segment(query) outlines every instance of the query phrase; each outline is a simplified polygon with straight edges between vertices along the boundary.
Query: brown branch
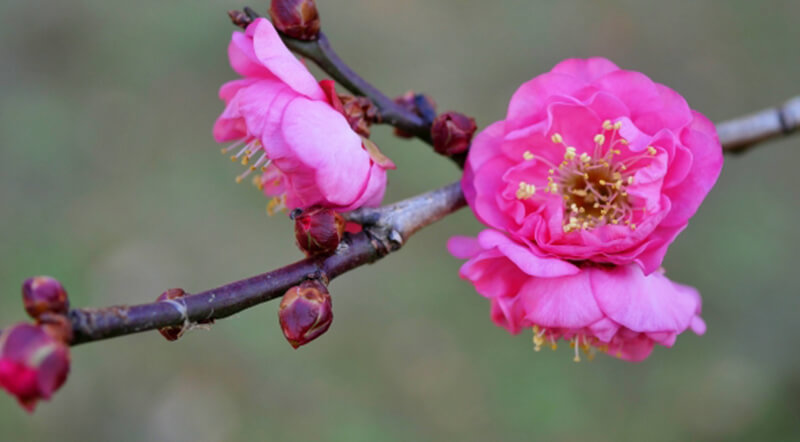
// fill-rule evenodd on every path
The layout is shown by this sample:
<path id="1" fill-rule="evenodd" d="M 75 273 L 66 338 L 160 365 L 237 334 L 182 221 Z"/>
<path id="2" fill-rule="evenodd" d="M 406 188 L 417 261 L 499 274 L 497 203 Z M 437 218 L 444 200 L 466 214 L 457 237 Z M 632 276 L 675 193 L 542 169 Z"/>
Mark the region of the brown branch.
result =
<path id="1" fill-rule="evenodd" d="M 351 93 L 369 98 L 378 109 L 380 121 L 413 135 L 429 144 L 432 143 L 430 131 L 431 122 L 404 108 L 361 77 L 344 62 L 333 49 L 327 37 L 323 32 L 319 32 L 317 39 L 308 41 L 293 38 L 279 32 L 284 43 L 291 51 L 301 56 L 310 59 L 337 82 L 348 89 Z M 243 11 L 251 20 L 261 16 L 251 8 L 247 7 Z"/>
<path id="2" fill-rule="evenodd" d="M 460 188 L 460 183 L 454 183 L 442 188 L 378 209 L 365 209 L 355 212 L 354 217 L 369 218 L 370 222 L 363 233 L 347 235 L 335 254 L 322 258 L 309 258 L 282 268 L 200 293 L 173 300 L 132 306 L 117 306 L 100 309 L 73 309 L 69 314 L 74 333 L 73 345 L 171 326 L 189 325 L 230 316 L 245 309 L 281 296 L 290 288 L 309 278 L 332 279 L 350 270 L 373 262 L 398 249 L 418 230 L 461 208 L 466 204 Z"/>
<path id="3" fill-rule="evenodd" d="M 766 140 L 790 134 L 800 128 L 800 96 L 796 96 L 786 102 L 781 106 L 764 110 L 719 124 L 717 128 L 720 140 L 727 152 L 734 153 L 741 153 Z"/>
<path id="4" fill-rule="evenodd" d="M 73 345 L 170 326 L 177 326 L 224 318 L 251 307 L 278 297 L 291 287 L 309 278 L 318 277 L 332 279 L 348 271 L 373 262 L 398 249 L 418 230 L 463 207 L 465 201 L 458 182 L 441 188 L 379 209 L 364 208 L 348 214 L 348 218 L 368 226 L 363 233 L 347 236 L 335 254 L 322 258 L 310 258 L 273 271 L 170 302 L 159 302 L 134 306 L 118 306 L 101 309 L 77 309 L 70 312 L 75 337 Z M 754 116 L 741 118 L 718 124 L 725 152 L 736 152 L 744 145 L 749 146 L 777 135 L 792 132 L 783 129 L 773 134 L 767 112 L 781 112 L 774 110 L 759 112 Z M 797 126 L 796 113 L 794 119 L 783 118 Z M 793 107 L 784 106 L 784 115 Z M 755 133 L 763 134 L 757 138 L 752 138 Z M 789 103 L 799 102 L 796 98 Z"/>

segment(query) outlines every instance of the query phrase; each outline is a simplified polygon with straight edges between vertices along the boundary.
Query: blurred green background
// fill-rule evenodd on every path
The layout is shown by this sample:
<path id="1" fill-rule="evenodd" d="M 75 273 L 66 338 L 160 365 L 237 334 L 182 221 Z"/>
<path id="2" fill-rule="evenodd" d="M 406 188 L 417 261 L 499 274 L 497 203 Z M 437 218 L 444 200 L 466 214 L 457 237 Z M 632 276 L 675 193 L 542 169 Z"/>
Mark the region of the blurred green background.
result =
<path id="1" fill-rule="evenodd" d="M 682 335 L 673 350 L 658 348 L 644 364 L 628 364 L 603 356 L 590 363 L 573 364 L 568 349 L 533 353 L 529 334 L 513 337 L 489 322 L 488 303 L 456 275 L 460 264 L 444 250 L 448 235 L 476 233 L 481 227 L 465 210 L 418 234 L 402 252 L 332 283 L 336 319 L 329 333 L 313 344 L 295 352 L 283 339 L 276 321 L 277 302 L 263 305 L 171 344 L 154 332 L 75 348 L 72 377 L 56 398 L 29 417 L 6 394 L 0 395 L 1 440 L 128 441 L 318 440 L 323 441 L 494 440 L 799 440 L 800 428 L 800 362 L 795 339 L 800 333 L 797 263 L 800 242 L 797 170 L 800 159 L 800 136 L 767 144 L 741 157 L 727 157 L 721 179 L 685 233 L 673 245 L 665 263 L 672 279 L 699 287 L 704 296 L 707 336 Z M 210 126 L 222 108 L 216 89 L 235 75 L 228 66 L 225 49 L 233 29 L 224 12 L 245 4 L 222 0 L 162 1 L 75 0 L 70 2 L 3 0 L 0 11 L 0 325 L 24 319 L 18 291 L 23 278 L 48 273 L 65 282 L 75 307 L 148 302 L 169 286 L 199 291 L 299 260 L 287 218 L 265 216 L 266 199 L 250 186 L 233 183 L 240 168 L 220 156 Z M 508 99 L 518 85 L 568 57 L 602 55 L 678 90 L 698 109 L 717 122 L 778 103 L 800 92 L 800 2 L 795 0 L 686 2 L 497 0 L 321 0 L 323 27 L 344 59 L 389 94 L 398 95 L 411 88 L 431 94 L 443 109 L 457 109 L 475 116 L 482 127 L 503 116 Z M 459 172 L 420 143 L 395 139 L 388 128 L 377 128 L 373 138 L 396 163 L 386 201 L 399 199 L 456 180 Z"/>

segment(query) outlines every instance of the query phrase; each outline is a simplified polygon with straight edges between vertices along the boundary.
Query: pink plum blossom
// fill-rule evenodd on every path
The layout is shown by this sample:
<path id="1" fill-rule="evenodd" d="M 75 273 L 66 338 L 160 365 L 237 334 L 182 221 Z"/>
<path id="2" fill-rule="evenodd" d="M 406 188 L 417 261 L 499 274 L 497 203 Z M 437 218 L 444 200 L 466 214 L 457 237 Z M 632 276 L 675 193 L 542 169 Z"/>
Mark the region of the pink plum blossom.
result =
<path id="1" fill-rule="evenodd" d="M 25 323 L 21 323 L 8 328 L 0 334 L 0 386 L 16 398 L 22 407 L 29 412 L 33 412 L 38 402 L 43 399 L 48 400 L 66 381 L 70 367 L 69 348 L 64 342 L 49 335 L 43 328 Z"/>
<path id="2" fill-rule="evenodd" d="M 659 269 L 668 246 L 685 227 L 717 179 L 722 165 L 722 150 L 713 124 L 701 114 L 691 109 L 679 94 L 638 72 L 622 70 L 605 58 L 564 60 L 551 71 L 524 83 L 512 97 L 505 120 L 490 125 L 474 139 L 467 161 L 462 184 L 468 203 L 480 221 L 493 228 L 508 234 L 538 257 L 623 265 L 636 262 L 647 275 Z"/>
<path id="3" fill-rule="evenodd" d="M 454 256 L 469 260 L 461 267 L 460 276 L 471 282 L 479 293 L 491 301 L 491 317 L 496 324 L 515 334 L 526 328 L 533 328 L 535 349 L 545 345 L 555 348 L 559 339 L 568 340 L 575 350 L 575 361 L 580 360 L 580 349 L 591 357 L 598 350 L 629 361 L 641 361 L 649 355 L 655 343 L 671 347 L 679 334 L 689 328 L 699 335 L 705 333 L 705 324 L 700 317 L 701 301 L 698 293 L 693 288 L 674 283 L 658 271 L 645 275 L 637 264 L 619 266 L 604 264 L 588 264 L 580 266 L 558 258 L 537 256 L 528 245 L 516 242 L 496 230 L 486 229 L 477 238 L 453 237 L 447 246 Z"/>
<path id="4" fill-rule="evenodd" d="M 345 211 L 364 206 L 377 206 L 382 199 L 386 184 L 386 168 L 394 168 L 390 161 L 373 159 L 359 135 L 351 129 L 330 82 L 318 83 L 304 65 L 292 55 L 271 23 L 261 17 L 252 22 L 244 32 L 234 32 L 228 51 L 231 67 L 244 78 L 225 83 L 218 94 L 227 106 L 215 123 L 213 133 L 217 142 L 234 142 L 222 152 L 230 152 L 234 160 L 250 167 L 236 179 L 240 181 L 253 171 L 263 173 L 255 182 L 269 196 L 274 197 L 268 207 L 272 211 L 283 208 L 305 208 L 315 205 Z"/>

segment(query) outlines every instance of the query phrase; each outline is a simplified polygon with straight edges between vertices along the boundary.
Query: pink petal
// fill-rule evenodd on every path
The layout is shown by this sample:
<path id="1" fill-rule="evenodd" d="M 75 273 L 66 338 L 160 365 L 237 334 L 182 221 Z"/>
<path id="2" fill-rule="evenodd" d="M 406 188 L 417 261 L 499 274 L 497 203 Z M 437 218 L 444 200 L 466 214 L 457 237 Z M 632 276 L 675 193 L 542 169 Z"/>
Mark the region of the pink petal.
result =
<path id="1" fill-rule="evenodd" d="M 495 230 L 487 229 L 481 232 L 478 237 L 478 241 L 484 249 L 497 248 L 505 256 L 514 263 L 517 267 L 528 275 L 547 278 L 551 278 L 568 275 L 573 275 L 579 273 L 580 269 L 571 263 L 555 258 L 546 258 L 540 257 L 532 253 L 530 249 L 516 243 L 503 234 Z"/>
<path id="2" fill-rule="evenodd" d="M 604 316 L 592 294 L 592 286 L 588 272 L 583 271 L 574 275 L 555 278 L 529 278 L 520 290 L 526 313 L 526 318 L 534 324 L 546 327 L 581 328 L 596 322 Z"/>
<path id="3" fill-rule="evenodd" d="M 573 76 L 560 73 L 545 73 L 523 84 L 512 97 L 507 112 L 506 127 L 507 131 L 519 129 L 546 119 L 546 107 L 550 101 L 550 97 L 557 95 L 562 96 L 569 96 L 586 86 L 586 82 Z"/>
<path id="4" fill-rule="evenodd" d="M 601 130 L 602 120 L 590 109 L 582 105 L 572 104 L 556 103 L 548 106 L 547 110 L 549 125 L 547 135 L 551 136 L 555 133 L 559 133 L 563 138 L 563 144 L 567 146 L 574 146 L 579 154 L 583 152 L 588 152 L 591 154 L 595 146 L 594 137 Z M 551 148 L 563 151 L 566 146 L 556 146 L 551 143 Z"/>
<path id="5" fill-rule="evenodd" d="M 582 59 L 577 58 L 567 59 L 557 64 L 550 72 L 570 75 L 588 83 L 592 82 L 609 73 L 620 69 L 615 64 L 606 58 L 598 57 Z"/>
<path id="6" fill-rule="evenodd" d="M 296 191 L 300 193 L 310 192 L 312 197 L 320 191 L 326 200 L 335 205 L 348 206 L 360 195 L 369 177 L 370 169 L 370 158 L 361 146 L 361 139 L 350 127 L 343 115 L 332 109 L 327 103 L 298 98 L 290 102 L 285 111 L 282 123 L 283 138 L 290 154 L 305 166 L 308 172 L 313 172 L 314 181 L 303 180 L 302 170 L 298 171 L 298 181 L 292 181 Z"/>
<path id="7" fill-rule="evenodd" d="M 637 264 L 610 268 L 591 268 L 591 285 L 598 304 L 606 315 L 619 324 L 637 332 L 682 332 L 688 327 L 698 307 L 697 299 L 682 286 L 676 285 L 659 272 L 645 276 Z"/>
<path id="8" fill-rule="evenodd" d="M 234 31 L 228 49 L 229 62 L 233 70 L 243 77 L 273 77 L 269 70 L 264 67 L 259 61 L 254 52 L 252 39 L 241 32 Z"/>
<path id="9" fill-rule="evenodd" d="M 284 44 L 276 30 L 268 20 L 259 18 L 249 26 L 255 26 L 253 36 L 253 45 L 255 54 L 260 63 L 276 76 L 297 92 L 315 100 L 325 101 L 325 94 L 309 71 L 289 50 Z"/>
<path id="10" fill-rule="evenodd" d="M 459 259 L 469 259 L 480 253 L 483 249 L 476 238 L 461 236 L 454 236 L 447 241 L 447 250 L 455 257 Z"/>
<path id="11" fill-rule="evenodd" d="M 691 151 L 693 158 L 691 171 L 681 183 L 665 191 L 673 203 L 672 209 L 663 223 L 667 225 L 676 225 L 684 223 L 696 212 L 703 200 L 715 183 L 720 173 L 723 162 L 722 149 L 712 123 L 700 113 L 693 112 L 695 118 L 692 123 L 683 133 L 681 137 L 682 142 Z"/>

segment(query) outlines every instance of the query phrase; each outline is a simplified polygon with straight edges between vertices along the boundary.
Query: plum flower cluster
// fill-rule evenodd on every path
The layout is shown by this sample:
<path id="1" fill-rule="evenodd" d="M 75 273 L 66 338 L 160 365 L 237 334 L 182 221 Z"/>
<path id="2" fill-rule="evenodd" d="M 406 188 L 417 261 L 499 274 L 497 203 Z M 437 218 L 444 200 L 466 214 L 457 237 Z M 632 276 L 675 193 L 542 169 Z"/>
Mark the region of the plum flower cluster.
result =
<path id="1" fill-rule="evenodd" d="M 354 130 L 353 124 L 363 126 L 363 122 L 353 123 L 345 116 L 345 108 L 329 80 L 317 82 L 301 61 L 294 57 L 284 44 L 272 23 L 259 17 L 250 23 L 244 32 L 234 32 L 228 50 L 231 67 L 244 78 L 228 82 L 221 87 L 219 95 L 227 106 L 215 123 L 213 133 L 216 141 L 233 143 L 221 150 L 247 168 L 236 179 L 238 183 L 255 173 L 254 184 L 271 198 L 267 209 L 271 213 L 284 209 L 306 208 L 316 206 L 346 211 L 365 206 L 376 206 L 382 200 L 386 185 L 386 170 L 395 167 L 372 143 Z"/>
<path id="2" fill-rule="evenodd" d="M 665 277 L 661 265 L 668 246 L 685 227 L 717 179 L 722 166 L 722 151 L 713 123 L 689 107 L 681 95 L 637 72 L 623 70 L 604 58 L 565 60 L 551 71 L 523 84 L 510 100 L 506 119 L 490 125 L 473 140 L 461 186 L 476 217 L 489 228 L 475 238 L 455 237 L 448 243 L 451 253 L 468 261 L 462 266 L 460 275 L 474 284 L 478 292 L 490 299 L 493 321 L 513 333 L 532 328 L 535 350 L 545 345 L 555 348 L 559 339 L 568 340 L 579 361 L 581 350 L 592 356 L 597 349 L 627 360 L 642 360 L 649 355 L 655 343 L 672 347 L 678 334 L 690 328 L 699 335 L 705 332 L 699 295 L 693 288 L 674 283 Z"/>
<path id="3" fill-rule="evenodd" d="M 39 401 L 43 399 L 48 400 L 64 383 L 69 373 L 70 365 L 69 343 L 72 337 L 72 327 L 66 316 L 69 306 L 68 296 L 60 282 L 50 277 L 39 276 L 30 278 L 23 283 L 22 290 L 23 303 L 28 314 L 36 320 L 37 324 L 19 323 L 4 330 L 0 336 L 0 386 L 17 399 L 20 405 L 29 412 L 33 412 Z"/>

